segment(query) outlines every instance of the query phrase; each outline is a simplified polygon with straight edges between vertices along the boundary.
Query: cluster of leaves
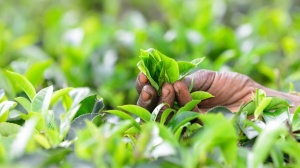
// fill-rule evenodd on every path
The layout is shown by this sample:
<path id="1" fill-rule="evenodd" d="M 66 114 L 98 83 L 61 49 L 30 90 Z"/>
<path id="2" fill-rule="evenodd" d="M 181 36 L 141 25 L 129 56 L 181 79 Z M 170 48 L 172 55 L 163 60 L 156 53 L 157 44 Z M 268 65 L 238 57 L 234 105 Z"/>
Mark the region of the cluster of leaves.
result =
<path id="1" fill-rule="evenodd" d="M 161 53 L 158 50 L 151 48 L 147 50 L 141 50 L 141 56 L 140 54 L 141 61 L 139 61 L 137 65 L 141 72 L 142 72 L 146 75 L 150 82 L 153 87 L 158 91 L 165 82 L 172 83 L 173 83 L 178 80 L 180 80 L 187 75 L 202 62 L 204 58 L 197 58 L 190 62 L 183 61 L 179 61 L 177 62 L 173 59 Z"/>
<path id="2" fill-rule="evenodd" d="M 300 160 L 297 153 L 300 149 L 300 145 L 297 141 L 299 137 L 300 123 L 300 106 L 292 116 L 289 111 L 290 105 L 287 100 L 276 97 L 269 97 L 261 90 L 257 90 L 252 101 L 242 106 L 238 112 L 233 113 L 224 107 L 216 107 L 204 114 L 191 111 L 200 101 L 210 97 L 208 93 L 198 92 L 194 100 L 177 110 L 169 108 L 165 110 L 158 121 L 157 116 L 164 103 L 160 105 L 150 112 L 136 105 L 123 105 L 114 110 L 101 110 L 104 106 L 102 100 L 98 100 L 95 94 L 90 95 L 88 88 L 65 88 L 54 92 L 52 86 L 36 91 L 30 82 L 22 75 L 8 71 L 6 72 L 14 84 L 19 86 L 24 93 L 13 100 L 7 100 L 4 90 L 0 90 L 0 162 L 1 166 L 22 167 L 145 167 L 264 167 L 300 167 Z M 167 116 L 172 113 L 173 117 L 167 122 Z M 252 120 L 246 119 L 254 115 Z M 200 120 L 201 124 L 193 121 Z"/>

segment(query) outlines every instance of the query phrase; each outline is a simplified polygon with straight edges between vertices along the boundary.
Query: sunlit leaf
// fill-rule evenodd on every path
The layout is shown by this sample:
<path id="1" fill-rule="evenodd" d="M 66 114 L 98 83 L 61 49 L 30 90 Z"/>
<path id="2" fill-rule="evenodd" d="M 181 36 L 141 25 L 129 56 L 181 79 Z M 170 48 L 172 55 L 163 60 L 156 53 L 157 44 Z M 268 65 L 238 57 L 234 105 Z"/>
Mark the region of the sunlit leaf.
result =
<path id="1" fill-rule="evenodd" d="M 272 100 L 272 97 L 267 97 L 263 99 L 262 99 L 258 106 L 257 107 L 254 112 L 254 116 L 256 120 L 257 119 L 262 115 L 263 111 L 269 104 Z"/>
<path id="2" fill-rule="evenodd" d="M 27 112 L 31 111 L 31 102 L 27 99 L 23 97 L 16 97 L 15 99 Z"/>
<path id="3" fill-rule="evenodd" d="M 49 86 L 49 87 L 43 89 L 39 91 L 33 99 L 32 102 L 31 107 L 31 111 L 38 112 L 39 112 L 43 115 L 45 115 L 50 105 L 51 98 L 53 93 L 53 86 Z"/>
<path id="4" fill-rule="evenodd" d="M 69 93 L 73 88 L 69 87 L 68 87 L 66 88 L 65 88 L 55 91 L 52 96 L 51 100 L 50 105 L 54 105 L 59 99 L 60 98 L 65 94 Z"/>
<path id="5" fill-rule="evenodd" d="M 22 127 L 16 124 L 6 122 L 2 122 L 1 124 L 0 122 L 0 135 L 3 136 L 7 137 L 8 136 L 17 134 Z"/>
<path id="6" fill-rule="evenodd" d="M 9 110 L 13 108 L 17 105 L 17 103 L 13 101 L 6 101 L 8 100 L 4 101 L 1 103 L 0 104 L 0 122 L 2 122 L 6 121 L 9 115 Z"/>
<path id="7" fill-rule="evenodd" d="M 214 96 L 207 92 L 201 91 L 194 91 L 196 92 L 192 92 L 191 95 L 192 99 L 195 100 L 201 100 L 201 101 L 206 99 L 214 97 Z"/>
<path id="8" fill-rule="evenodd" d="M 298 106 L 294 112 L 294 114 L 292 120 L 292 131 L 300 130 L 300 106 Z"/>
<path id="9" fill-rule="evenodd" d="M 34 100 L 33 99 L 36 94 L 36 92 L 34 86 L 23 76 L 17 73 L 9 71 L 6 71 L 6 72 L 14 82 L 15 83 L 17 83 L 27 95 L 30 99 L 30 100 Z"/>
<path id="10" fill-rule="evenodd" d="M 49 61 L 38 62 L 31 65 L 27 71 L 25 75 L 25 77 L 29 80 L 32 85 L 37 87 L 42 81 L 43 80 L 43 76 L 44 72 L 53 62 L 52 60 L 47 60 Z"/>
<path id="11" fill-rule="evenodd" d="M 139 106 L 135 105 L 122 105 L 124 106 L 119 106 L 117 107 L 127 112 L 135 115 L 141 118 L 143 121 L 148 122 L 150 121 L 151 117 L 151 116 L 150 112 L 143 108 Z"/>
<path id="12" fill-rule="evenodd" d="M 40 134 L 35 134 L 34 137 L 33 137 L 36 142 L 44 148 L 47 149 L 49 149 L 51 146 L 47 139 L 47 138 Z"/>

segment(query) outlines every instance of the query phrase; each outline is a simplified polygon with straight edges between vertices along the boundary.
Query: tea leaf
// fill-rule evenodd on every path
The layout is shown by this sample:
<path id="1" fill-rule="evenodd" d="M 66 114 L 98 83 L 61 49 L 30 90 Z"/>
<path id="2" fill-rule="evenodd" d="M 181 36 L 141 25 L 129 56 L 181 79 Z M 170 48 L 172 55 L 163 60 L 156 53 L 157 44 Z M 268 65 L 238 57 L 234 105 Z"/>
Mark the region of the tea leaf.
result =
<path id="1" fill-rule="evenodd" d="M 258 137 L 255 144 L 254 143 L 253 152 L 253 157 L 254 155 L 253 162 L 253 167 L 257 167 L 264 162 L 270 152 L 281 135 L 285 135 L 288 133 L 285 126 L 277 121 L 273 121 L 268 123 L 267 124 L 265 128 L 264 128 L 262 132 Z"/>
<path id="2" fill-rule="evenodd" d="M 267 123 L 271 121 L 277 120 L 282 123 L 286 123 L 284 122 L 289 121 L 290 115 L 289 117 L 289 112 L 287 107 L 283 108 L 281 108 L 276 110 L 276 111 L 269 112 L 265 112 L 262 114 L 264 119 L 266 122 Z"/>
<path id="3" fill-rule="evenodd" d="M 262 115 L 263 111 L 269 104 L 272 100 L 272 97 L 267 97 L 261 100 L 261 101 L 257 107 L 254 112 L 254 115 L 255 119 L 259 119 L 257 118 Z"/>
<path id="4" fill-rule="evenodd" d="M 89 96 L 83 99 L 79 104 L 81 105 L 79 109 L 76 113 L 75 117 L 73 118 L 77 118 L 79 116 L 84 115 L 82 114 L 92 113 L 94 107 L 97 100 L 97 95 L 95 94 L 90 96 Z"/>
<path id="5" fill-rule="evenodd" d="M 18 84 L 27 95 L 30 98 L 31 102 L 36 94 L 36 92 L 34 86 L 23 76 L 17 73 L 9 71 L 6 71 L 6 75 L 7 73 L 8 75 L 13 81 L 13 82 Z"/>
<path id="6" fill-rule="evenodd" d="M 217 106 L 213 108 L 208 111 L 208 113 L 214 113 L 218 114 L 219 113 L 223 114 L 223 116 L 229 120 L 233 119 L 234 115 L 234 113 L 232 112 L 227 108 L 223 106 Z"/>
<path id="7" fill-rule="evenodd" d="M 65 88 L 55 91 L 52 96 L 50 103 L 51 106 L 53 106 L 59 99 L 60 98 L 65 94 L 69 93 L 72 89 L 73 90 L 74 89 L 70 87 L 66 87 L 68 88 Z"/>
<path id="8" fill-rule="evenodd" d="M 204 56 L 203 58 L 199 58 L 195 59 L 194 60 L 190 62 L 182 61 L 178 61 L 177 64 L 178 62 L 179 73 L 180 75 L 179 80 L 183 79 L 186 75 L 187 75 L 195 68 L 204 60 Z"/>
<path id="9" fill-rule="evenodd" d="M 191 112 L 187 111 L 189 112 L 182 112 L 178 114 L 177 114 L 171 118 L 172 119 L 168 122 L 167 126 L 174 132 L 178 131 L 176 130 L 178 129 L 183 125 L 192 120 L 197 118 L 202 114 L 195 112 Z"/>
<path id="10" fill-rule="evenodd" d="M 201 91 L 194 91 L 196 92 L 192 92 L 191 95 L 192 99 L 195 100 L 202 100 L 200 101 L 207 99 L 215 97 L 214 96 L 207 92 Z"/>
<path id="11" fill-rule="evenodd" d="M 160 104 L 155 108 L 151 114 L 151 119 L 149 120 L 154 121 L 156 121 L 156 119 L 158 115 L 159 111 L 160 113 L 161 108 L 165 106 L 166 105 L 168 105 L 166 103 L 162 103 Z"/>
<path id="12" fill-rule="evenodd" d="M 1 123 L 0 124 L 0 135 L 6 137 L 17 134 L 22 127 L 18 125 L 13 123 L 3 122 Z"/>
<path id="13" fill-rule="evenodd" d="M 27 99 L 23 97 L 18 97 L 14 99 L 28 112 L 31 111 L 31 102 Z"/>
<path id="14" fill-rule="evenodd" d="M 139 117 L 146 122 L 149 122 L 151 120 L 151 116 L 150 112 L 143 108 L 139 106 L 135 105 L 122 105 L 124 106 L 119 106 L 117 107 L 125 111 L 133 114 L 137 116 L 138 117 Z"/>
<path id="15" fill-rule="evenodd" d="M 292 131 L 295 131 L 300 130 L 300 106 L 298 106 L 294 112 L 294 114 L 292 120 Z"/>
<path id="16" fill-rule="evenodd" d="M 272 99 L 270 103 L 269 102 L 268 106 L 266 106 L 265 110 L 268 111 L 273 109 L 277 109 L 281 108 L 290 107 L 290 104 L 286 99 L 278 97 L 272 97 Z"/>
<path id="17" fill-rule="evenodd" d="M 149 71 L 145 65 L 143 61 L 139 61 L 137 65 L 140 71 L 144 73 L 143 74 L 147 76 L 147 78 L 150 82 L 153 87 L 157 90 L 159 90 L 159 87 L 157 82 L 155 81 L 154 80 L 151 76 L 150 72 Z"/>
<path id="18" fill-rule="evenodd" d="M 45 88 L 38 92 L 34 98 L 33 98 L 31 106 L 31 111 L 38 112 L 42 113 L 42 115 L 45 115 L 50 105 L 50 103 L 53 91 L 53 86 L 48 86 L 50 87 Z"/>
<path id="19" fill-rule="evenodd" d="M 8 100 L 4 101 L 1 103 L 0 104 L 0 122 L 5 122 L 7 119 L 9 114 L 9 110 L 13 108 L 17 105 L 17 103 L 12 101 L 6 101 Z"/>
<path id="20" fill-rule="evenodd" d="M 182 107 L 176 112 L 179 113 L 180 113 L 184 111 L 190 111 L 194 109 L 201 101 L 202 100 L 193 100 L 189 102 Z"/>
<path id="21" fill-rule="evenodd" d="M 108 111 L 103 111 L 107 113 L 113 114 L 123 119 L 132 121 L 132 125 L 134 126 L 139 130 L 141 129 L 139 124 L 137 123 L 133 117 L 122 111 L 118 110 L 106 110 Z"/>
<path id="22" fill-rule="evenodd" d="M 32 64 L 27 71 L 25 75 L 25 76 L 28 80 L 34 86 L 38 86 L 41 82 L 43 79 L 43 75 L 45 71 L 53 62 L 52 60 L 46 60 L 48 61 L 39 62 Z"/>
<path id="23" fill-rule="evenodd" d="M 176 112 L 177 111 L 171 108 L 166 108 L 168 109 L 164 110 L 162 114 L 159 122 L 163 124 L 165 124 L 167 120 L 167 119 L 171 113 L 174 113 L 174 116 Z"/>

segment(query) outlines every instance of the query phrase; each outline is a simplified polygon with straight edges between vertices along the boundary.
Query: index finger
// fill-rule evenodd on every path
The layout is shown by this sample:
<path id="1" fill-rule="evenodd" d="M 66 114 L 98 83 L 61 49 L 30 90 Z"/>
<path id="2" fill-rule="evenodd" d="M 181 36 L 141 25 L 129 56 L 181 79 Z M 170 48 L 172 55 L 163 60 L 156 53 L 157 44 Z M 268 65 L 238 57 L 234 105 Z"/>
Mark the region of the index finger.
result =
<path id="1" fill-rule="evenodd" d="M 149 83 L 148 79 L 147 79 L 146 75 L 144 75 L 141 71 L 138 75 L 137 79 L 136 80 L 136 89 L 138 92 L 140 94 L 144 86 Z"/>

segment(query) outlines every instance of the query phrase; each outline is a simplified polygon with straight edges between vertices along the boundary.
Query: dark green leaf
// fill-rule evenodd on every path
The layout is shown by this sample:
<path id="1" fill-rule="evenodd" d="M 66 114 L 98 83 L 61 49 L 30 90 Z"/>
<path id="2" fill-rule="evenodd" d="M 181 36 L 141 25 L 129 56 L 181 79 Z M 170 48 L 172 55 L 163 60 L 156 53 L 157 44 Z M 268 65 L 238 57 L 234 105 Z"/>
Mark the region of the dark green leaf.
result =
<path id="1" fill-rule="evenodd" d="M 197 118 L 202 114 L 195 112 L 191 112 L 187 111 L 189 112 L 182 112 L 178 114 L 177 114 L 171 118 L 172 119 L 168 122 L 167 126 L 174 132 L 178 131 L 176 130 L 178 129 L 183 125 L 192 120 Z"/>
<path id="2" fill-rule="evenodd" d="M 272 100 L 271 101 L 265 109 L 265 111 L 269 111 L 270 110 L 283 108 L 288 107 L 290 107 L 290 105 L 288 101 L 286 99 L 278 97 L 272 97 Z"/>
<path id="3" fill-rule="evenodd" d="M 91 113 L 93 112 L 93 109 L 97 101 L 97 95 L 95 94 L 90 96 L 89 96 L 85 98 L 79 103 L 80 105 L 80 107 L 76 114 L 74 118 L 78 118 L 76 117 L 80 116 L 84 114 Z"/>
<path id="4" fill-rule="evenodd" d="M 230 120 L 234 117 L 234 113 L 232 112 L 227 108 L 223 106 L 217 106 L 213 108 L 208 111 L 208 113 L 214 113 L 218 114 L 219 113 L 223 114 L 223 116 L 229 120 Z"/>
<path id="5" fill-rule="evenodd" d="M 172 112 L 174 116 L 176 112 L 177 111 L 171 108 L 167 108 L 166 111 L 165 109 L 161 116 L 161 118 L 159 122 L 163 124 L 165 124 L 168 118 L 168 116 L 172 114 Z"/>
<path id="6" fill-rule="evenodd" d="M 193 100 L 189 102 L 182 107 L 176 112 L 179 113 L 180 113 L 184 111 L 190 111 L 194 109 L 201 101 L 202 100 Z"/>
<path id="7" fill-rule="evenodd" d="M 282 108 L 275 110 L 277 111 L 271 112 L 265 112 L 263 113 L 263 117 L 266 122 L 270 122 L 271 121 L 276 120 L 280 122 L 285 123 L 287 120 L 288 122 L 290 117 L 289 114 L 288 107 L 280 107 Z"/>

